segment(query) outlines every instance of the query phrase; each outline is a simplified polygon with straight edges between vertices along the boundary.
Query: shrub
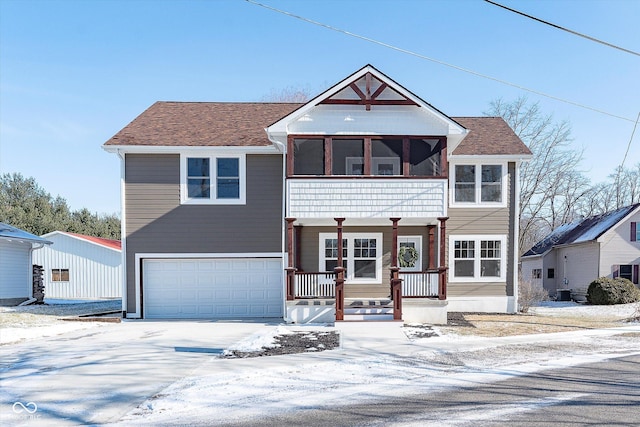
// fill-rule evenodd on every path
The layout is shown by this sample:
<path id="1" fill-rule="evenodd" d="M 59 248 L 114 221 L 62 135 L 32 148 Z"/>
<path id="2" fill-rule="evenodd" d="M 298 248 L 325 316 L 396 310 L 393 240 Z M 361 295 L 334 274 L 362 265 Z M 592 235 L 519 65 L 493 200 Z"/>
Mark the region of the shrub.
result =
<path id="1" fill-rule="evenodd" d="M 627 279 L 619 278 L 612 279 L 610 278 L 602 277 L 593 281 L 589 286 L 587 293 L 587 300 L 590 304 L 599 305 L 607 305 L 632 303 L 640 301 L 640 289 L 636 288 L 634 284 Z"/>
<path id="2" fill-rule="evenodd" d="M 548 300 L 549 298 L 548 292 L 541 286 L 535 285 L 530 280 L 526 280 L 520 277 L 518 291 L 518 299 L 519 311 L 523 313 L 527 313 L 530 307 L 542 301 Z"/>

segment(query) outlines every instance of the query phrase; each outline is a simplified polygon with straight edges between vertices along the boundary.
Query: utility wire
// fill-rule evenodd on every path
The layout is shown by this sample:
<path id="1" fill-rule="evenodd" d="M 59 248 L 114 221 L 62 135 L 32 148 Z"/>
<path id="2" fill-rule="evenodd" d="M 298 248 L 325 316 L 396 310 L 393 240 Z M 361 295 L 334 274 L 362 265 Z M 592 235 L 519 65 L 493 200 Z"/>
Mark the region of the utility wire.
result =
<path id="1" fill-rule="evenodd" d="M 628 53 L 638 56 L 640 56 L 640 53 L 626 49 L 578 32 L 569 29 L 538 18 L 503 5 L 491 0 L 483 0 L 486 2 L 525 17 L 564 31 L 578 36 L 604 45 Z M 640 113 L 638 113 L 631 135 L 630 139 L 627 145 L 626 150 L 622 162 L 617 171 L 616 177 L 617 199 L 617 203 L 619 206 L 619 179 L 628 155 L 635 133 L 638 123 L 640 120 Z"/>
<path id="2" fill-rule="evenodd" d="M 623 160 L 621 164 L 617 169 L 616 177 L 615 181 L 616 193 L 616 207 L 619 208 L 620 206 L 620 186 L 619 184 L 620 176 L 624 167 L 625 162 L 627 158 L 630 147 L 633 140 L 634 136 L 638 123 L 640 120 L 640 112 L 639 112 L 632 131 L 631 137 L 627 146 L 625 154 Z"/>
<path id="3" fill-rule="evenodd" d="M 245 0 L 246 2 L 302 21 L 334 31 L 375 44 L 403 53 L 455 69 L 467 73 L 490 80 L 528 92 L 551 99 L 618 119 L 630 122 L 635 122 L 635 120 L 582 104 L 532 89 L 513 83 L 487 75 L 433 58 L 402 48 L 377 40 L 341 29 L 316 21 L 279 9 L 260 3 L 254 0 Z"/>
<path id="4" fill-rule="evenodd" d="M 640 111 L 636 120 L 634 126 L 626 151 L 621 165 L 621 169 L 623 167 L 628 155 L 631 144 L 633 140 L 634 136 L 638 123 L 640 120 Z"/>
<path id="5" fill-rule="evenodd" d="M 577 32 L 561 26 L 538 18 L 508 7 L 493 1 L 489 0 L 483 0 L 486 2 L 512 12 L 547 25 L 551 26 L 555 28 L 578 36 L 604 45 L 633 55 L 640 56 L 640 53 L 606 42 L 584 34 Z"/>

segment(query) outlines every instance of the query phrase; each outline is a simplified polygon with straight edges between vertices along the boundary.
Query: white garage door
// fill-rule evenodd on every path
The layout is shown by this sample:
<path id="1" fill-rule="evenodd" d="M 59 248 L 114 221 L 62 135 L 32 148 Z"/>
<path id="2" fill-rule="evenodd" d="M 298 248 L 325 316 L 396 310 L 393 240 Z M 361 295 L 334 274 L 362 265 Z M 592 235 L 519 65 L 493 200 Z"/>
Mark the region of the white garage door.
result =
<path id="1" fill-rule="evenodd" d="M 283 281 L 281 260 L 276 258 L 217 258 L 215 259 L 144 259 L 143 264 L 143 305 L 146 318 L 258 318 L 283 317 Z"/>

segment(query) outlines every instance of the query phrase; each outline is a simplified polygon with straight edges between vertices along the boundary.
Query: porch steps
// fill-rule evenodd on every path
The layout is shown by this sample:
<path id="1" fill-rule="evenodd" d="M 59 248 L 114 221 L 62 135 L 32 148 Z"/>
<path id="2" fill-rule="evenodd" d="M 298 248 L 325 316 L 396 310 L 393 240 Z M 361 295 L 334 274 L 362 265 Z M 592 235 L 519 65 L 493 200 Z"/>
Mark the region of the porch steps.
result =
<path id="1" fill-rule="evenodd" d="M 344 321 L 393 321 L 393 310 L 392 301 L 388 299 L 345 299 L 344 316 Z"/>

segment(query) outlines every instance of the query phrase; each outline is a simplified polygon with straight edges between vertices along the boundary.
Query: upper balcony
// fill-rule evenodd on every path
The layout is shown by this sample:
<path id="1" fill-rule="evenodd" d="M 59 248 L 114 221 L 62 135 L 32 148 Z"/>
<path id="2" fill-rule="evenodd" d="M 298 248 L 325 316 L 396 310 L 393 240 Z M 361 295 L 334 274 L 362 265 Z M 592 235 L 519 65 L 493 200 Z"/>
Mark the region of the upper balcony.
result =
<path id="1" fill-rule="evenodd" d="M 373 223 L 393 217 L 423 221 L 427 218 L 446 216 L 447 175 L 446 163 L 446 137 L 440 136 L 297 136 L 293 135 L 288 137 L 287 164 L 287 216 L 307 219 L 319 223 L 324 219 L 340 217 L 361 219 L 361 223 Z"/>

